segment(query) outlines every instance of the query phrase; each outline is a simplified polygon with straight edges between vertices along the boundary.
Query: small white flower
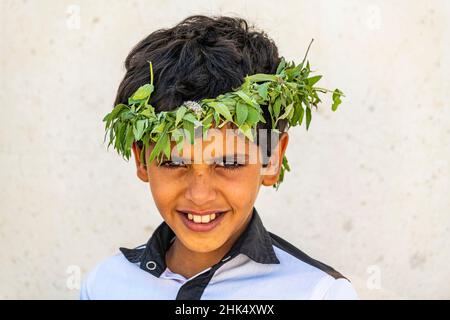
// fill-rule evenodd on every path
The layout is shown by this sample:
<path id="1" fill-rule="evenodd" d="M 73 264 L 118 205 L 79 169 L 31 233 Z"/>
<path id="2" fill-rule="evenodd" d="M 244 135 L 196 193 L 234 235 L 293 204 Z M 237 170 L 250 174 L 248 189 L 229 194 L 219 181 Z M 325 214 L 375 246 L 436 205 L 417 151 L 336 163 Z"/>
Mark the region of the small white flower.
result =
<path id="1" fill-rule="evenodd" d="M 200 104 L 198 102 L 194 101 L 186 101 L 182 104 L 184 105 L 189 109 L 193 111 L 197 116 L 200 116 L 202 113 L 202 108 Z"/>

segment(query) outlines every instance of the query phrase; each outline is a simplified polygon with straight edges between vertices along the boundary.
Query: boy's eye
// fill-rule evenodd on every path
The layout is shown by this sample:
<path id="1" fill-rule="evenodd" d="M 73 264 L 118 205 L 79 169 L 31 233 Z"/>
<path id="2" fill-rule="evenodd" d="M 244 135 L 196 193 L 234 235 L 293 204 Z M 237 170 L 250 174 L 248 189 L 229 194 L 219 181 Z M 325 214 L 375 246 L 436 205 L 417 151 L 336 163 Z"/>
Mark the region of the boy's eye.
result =
<path id="1" fill-rule="evenodd" d="M 217 162 L 215 163 L 217 167 L 230 170 L 233 170 L 241 168 L 245 166 L 244 164 L 240 163 L 236 160 L 233 162 L 228 161 L 222 162 Z M 167 161 L 163 161 L 160 165 L 161 167 L 171 169 L 181 168 L 185 168 L 186 167 L 186 163 L 182 161 L 178 161 L 168 160 Z"/>
<path id="2" fill-rule="evenodd" d="M 184 162 L 180 161 L 175 161 L 169 160 L 161 163 L 161 166 L 165 168 L 173 169 L 175 168 L 184 167 L 186 166 Z"/>
<path id="3" fill-rule="evenodd" d="M 221 168 L 232 170 L 238 169 L 244 166 L 244 165 L 236 161 L 232 162 L 225 162 L 217 163 L 217 165 Z"/>

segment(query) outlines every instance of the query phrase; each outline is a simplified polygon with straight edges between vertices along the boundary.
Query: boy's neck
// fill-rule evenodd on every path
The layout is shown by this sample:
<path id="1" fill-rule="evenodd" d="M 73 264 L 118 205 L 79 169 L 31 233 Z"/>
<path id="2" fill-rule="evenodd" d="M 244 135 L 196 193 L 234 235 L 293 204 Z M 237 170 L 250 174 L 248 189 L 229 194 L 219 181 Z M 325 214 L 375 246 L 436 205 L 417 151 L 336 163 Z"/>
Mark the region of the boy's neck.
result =
<path id="1" fill-rule="evenodd" d="M 223 246 L 213 251 L 204 253 L 202 252 L 195 252 L 184 246 L 180 240 L 177 237 L 166 253 L 166 266 L 173 272 L 181 275 L 188 279 L 206 269 L 218 263 L 229 251 L 242 233 L 246 228 L 250 220 L 251 215 L 244 225 L 244 226 L 229 239 L 225 243 Z"/>

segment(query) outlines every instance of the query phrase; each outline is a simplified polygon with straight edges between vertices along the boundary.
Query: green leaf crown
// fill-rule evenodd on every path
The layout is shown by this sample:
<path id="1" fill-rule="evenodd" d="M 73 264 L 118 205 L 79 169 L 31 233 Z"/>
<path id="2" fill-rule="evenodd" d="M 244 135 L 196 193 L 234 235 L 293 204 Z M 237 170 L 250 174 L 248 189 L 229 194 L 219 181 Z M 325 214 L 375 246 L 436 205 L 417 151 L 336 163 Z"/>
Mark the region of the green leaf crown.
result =
<path id="1" fill-rule="evenodd" d="M 189 132 L 191 145 L 194 143 L 194 129 L 202 127 L 203 134 L 215 123 L 219 128 L 228 123 L 233 123 L 250 141 L 254 141 L 254 131 L 259 122 L 266 123 L 261 106 L 266 106 L 270 114 L 271 128 L 277 132 L 277 125 L 279 120 L 284 119 L 290 127 L 302 124 L 304 118 L 307 131 L 311 121 L 311 110 L 321 102 L 318 93 L 332 93 L 332 110 L 336 111 L 341 102 L 342 91 L 338 89 L 332 90 L 315 86 L 322 77 L 321 75 L 310 76 L 311 71 L 309 61 L 306 61 L 307 51 L 302 62 L 296 66 L 294 62 L 287 62 L 282 56 L 275 74 L 255 74 L 246 76 L 243 83 L 238 89 L 220 95 L 215 98 L 206 98 L 199 101 L 188 101 L 171 111 L 155 112 L 155 108 L 149 103 L 151 95 L 154 91 L 152 62 L 149 62 L 150 70 L 150 83 L 139 87 L 128 100 L 128 104 L 118 104 L 103 119 L 105 123 L 105 141 L 109 132 L 109 140 L 108 149 L 111 144 L 126 160 L 130 159 L 132 144 L 136 141 L 142 141 L 144 146 L 141 150 L 141 160 L 151 141 L 156 143 L 150 155 L 149 162 L 163 155 L 170 159 L 170 141 L 176 141 L 177 149 L 181 152 L 185 136 L 182 132 Z M 291 171 L 286 157 L 284 155 L 278 181 L 273 187 L 277 189 L 284 179 L 285 171 Z"/>

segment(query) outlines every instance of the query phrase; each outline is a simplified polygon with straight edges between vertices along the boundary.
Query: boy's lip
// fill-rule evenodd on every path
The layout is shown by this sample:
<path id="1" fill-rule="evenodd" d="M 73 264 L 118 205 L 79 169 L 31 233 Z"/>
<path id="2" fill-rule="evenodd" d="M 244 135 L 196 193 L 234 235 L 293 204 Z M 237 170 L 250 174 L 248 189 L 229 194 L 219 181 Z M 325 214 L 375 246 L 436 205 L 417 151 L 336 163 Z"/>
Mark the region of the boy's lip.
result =
<path id="1" fill-rule="evenodd" d="M 211 210 L 199 211 L 188 209 L 180 209 L 182 210 L 177 210 L 178 212 L 183 213 L 189 213 L 193 215 L 209 215 L 214 213 L 218 214 L 219 213 L 224 213 L 230 210 Z"/>
<path id="2" fill-rule="evenodd" d="M 179 211 L 180 217 L 185 226 L 192 231 L 197 232 L 207 232 L 212 230 L 221 224 L 221 223 L 224 218 L 224 217 L 228 211 L 223 211 L 220 213 L 217 211 L 207 211 L 209 212 L 216 213 L 216 218 L 212 220 L 211 220 L 207 223 L 201 223 L 195 222 L 189 219 L 187 214 L 183 212 Z"/>

